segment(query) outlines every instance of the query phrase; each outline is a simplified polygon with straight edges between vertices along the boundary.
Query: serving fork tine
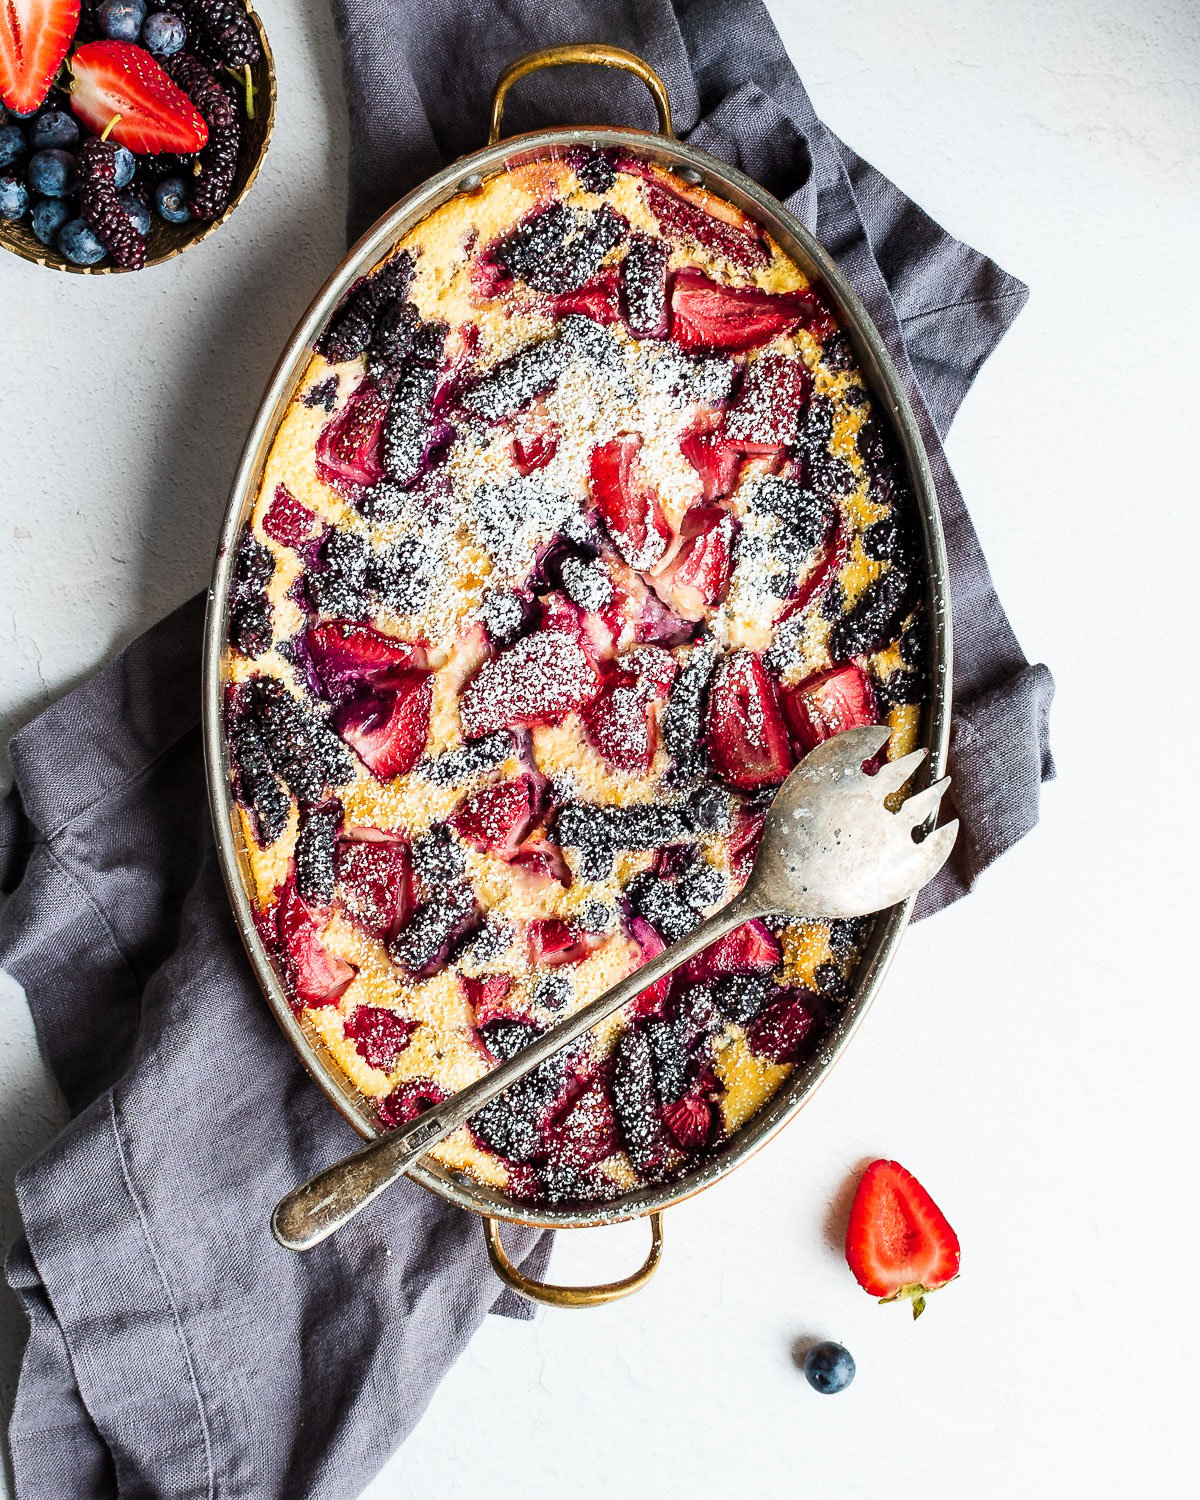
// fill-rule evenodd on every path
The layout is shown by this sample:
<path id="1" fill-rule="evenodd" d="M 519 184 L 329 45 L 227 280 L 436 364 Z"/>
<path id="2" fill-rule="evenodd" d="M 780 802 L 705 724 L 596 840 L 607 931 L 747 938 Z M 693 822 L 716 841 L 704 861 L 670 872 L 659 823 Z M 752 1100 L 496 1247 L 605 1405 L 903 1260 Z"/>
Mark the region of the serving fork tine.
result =
<path id="1" fill-rule="evenodd" d="M 271 1225 L 278 1242 L 301 1251 L 321 1242 L 406 1172 L 429 1149 L 501 1093 L 710 944 L 749 919 L 780 911 L 799 918 L 865 916 L 896 904 L 927 884 L 948 858 L 959 826 L 956 820 L 927 833 L 950 779 L 945 777 L 891 810 L 888 805 L 919 769 L 926 751 L 915 751 L 868 772 L 890 738 L 886 726 L 851 729 L 820 744 L 783 782 L 768 812 L 753 870 L 742 892 L 693 931 L 600 996 L 538 1036 L 519 1053 L 455 1095 L 317 1175 L 287 1195 L 276 1208 Z"/>

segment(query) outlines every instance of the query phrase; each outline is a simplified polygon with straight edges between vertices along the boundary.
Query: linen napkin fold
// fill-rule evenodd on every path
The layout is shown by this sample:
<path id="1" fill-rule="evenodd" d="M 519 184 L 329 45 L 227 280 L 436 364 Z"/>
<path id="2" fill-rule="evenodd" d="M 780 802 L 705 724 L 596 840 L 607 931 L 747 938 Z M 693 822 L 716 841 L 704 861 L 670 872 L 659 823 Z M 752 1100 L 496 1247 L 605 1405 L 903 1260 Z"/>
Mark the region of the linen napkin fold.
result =
<path id="1" fill-rule="evenodd" d="M 17 1180 L 26 1236 L 11 1249 L 7 1270 L 31 1321 L 10 1438 L 20 1500 L 110 1496 L 341 1497 L 357 1495 L 416 1422 L 438 1382 L 496 1298 L 477 1222 L 408 1183 L 375 1204 L 344 1232 L 302 1258 L 276 1248 L 266 1224 L 279 1194 L 356 1141 L 302 1072 L 260 998 L 230 918 L 208 828 L 198 727 L 201 600 L 191 601 L 13 739 L 14 791 L 0 809 L 0 961 L 25 986 L 41 1044 L 73 1110 L 71 1125 Z M 939 442 L 977 371 L 1025 300 L 1025 289 L 982 256 L 955 241 L 820 124 L 764 9 L 754 0 L 695 3 L 629 0 L 536 7 L 491 0 L 466 8 L 445 0 L 335 0 L 352 122 L 350 223 L 355 230 L 451 157 L 481 145 L 493 79 L 514 55 L 556 42 L 603 39 L 642 53 L 667 79 L 680 134 L 747 171 L 789 204 L 838 258 L 880 327 L 909 390 L 933 464 L 951 557 L 957 694 L 952 754 L 962 832 L 958 861 L 921 900 L 926 912 L 965 892 L 980 871 L 1037 821 L 1039 782 L 1053 773 L 1045 731 L 1052 679 L 1025 661 L 1002 610 Z M 512 97 L 509 128 L 600 120 L 652 124 L 639 84 L 605 71 L 573 68 L 531 79 Z M 511 1231 L 512 1250 L 535 1273 L 545 1261 L 547 1238 Z"/>

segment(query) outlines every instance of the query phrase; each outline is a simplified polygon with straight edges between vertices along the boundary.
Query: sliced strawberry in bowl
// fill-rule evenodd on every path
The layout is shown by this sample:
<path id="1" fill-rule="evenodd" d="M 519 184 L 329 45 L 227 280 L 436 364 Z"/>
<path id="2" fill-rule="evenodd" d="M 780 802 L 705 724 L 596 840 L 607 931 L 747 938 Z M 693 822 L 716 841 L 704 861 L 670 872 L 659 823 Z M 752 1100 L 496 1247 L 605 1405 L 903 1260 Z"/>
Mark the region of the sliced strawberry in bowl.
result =
<path id="1" fill-rule="evenodd" d="M 380 449 L 383 426 L 388 414 L 388 401 L 369 378 L 361 381 L 344 406 L 322 430 L 315 447 L 317 477 L 351 499 L 383 478 L 384 470 Z"/>
<path id="2" fill-rule="evenodd" d="M 612 323 L 619 317 L 620 305 L 620 284 L 616 268 L 606 268 L 597 277 L 575 290 L 555 295 L 550 300 L 551 311 L 557 319 L 573 314 L 582 315 L 604 325 Z"/>
<path id="3" fill-rule="evenodd" d="M 801 416 L 808 404 L 813 381 L 802 361 L 767 351 L 749 365 L 740 391 L 725 420 L 725 439 L 747 453 L 768 455 L 796 442 Z"/>
<path id="4" fill-rule="evenodd" d="M 464 841 L 481 852 L 489 852 L 510 861 L 516 854 L 538 810 L 539 790 L 531 776 L 518 776 L 484 788 L 466 798 L 449 818 L 449 824 Z"/>
<path id="5" fill-rule="evenodd" d="M 285 969 L 299 1008 L 320 1008 L 334 1004 L 356 976 L 357 970 L 352 964 L 329 951 L 322 942 L 320 925 L 290 880 L 283 890 L 276 913 L 277 932 L 283 949 Z"/>
<path id="6" fill-rule="evenodd" d="M 766 343 L 779 334 L 826 319 L 822 304 L 811 290 L 787 294 L 769 293 L 755 287 L 733 287 L 714 281 L 695 268 L 686 268 L 676 274 L 672 290 L 672 338 L 684 349 L 745 351 Z"/>
<path id="7" fill-rule="evenodd" d="M 867 1167 L 852 1202 L 846 1240 L 846 1259 L 861 1287 L 884 1302 L 905 1298 L 912 1301 L 914 1320 L 924 1309 L 926 1295 L 958 1277 L 961 1257 L 959 1238 L 928 1192 L 909 1171 L 893 1160 L 876 1160 Z"/>
<path id="8" fill-rule="evenodd" d="M 590 491 L 617 549 L 628 564 L 639 571 L 649 571 L 664 559 L 671 537 L 671 530 L 663 514 L 656 492 L 643 475 L 637 462 L 643 439 L 638 434 L 624 434 L 594 448 L 591 461 Z"/>
<path id="9" fill-rule="evenodd" d="M 208 142 L 208 127 L 193 103 L 146 50 L 129 42 L 102 40 L 81 45 L 71 57 L 71 103 L 74 113 L 93 134 L 101 135 L 141 156 L 166 152 L 188 154 L 200 151 Z M 19 1 L 10 0 L 9 11 Z"/>
<path id="10" fill-rule="evenodd" d="M 402 840 L 342 838 L 336 846 L 334 871 L 334 900 L 347 917 L 368 935 L 385 943 L 406 923 L 413 909 L 411 870 L 407 844 Z"/>
<path id="11" fill-rule="evenodd" d="M 879 718 L 871 682 L 867 673 L 854 663 L 848 663 L 817 675 L 782 693 L 783 712 L 798 753 L 804 755 L 827 739 L 848 729 L 876 724 Z"/>
<path id="12" fill-rule="evenodd" d="M 29 115 L 41 105 L 70 46 L 80 20 L 80 0 L 6 0 L 0 8 L 0 102 L 9 109 L 23 116 Z"/>
<path id="13" fill-rule="evenodd" d="M 731 785 L 747 791 L 781 783 L 793 766 L 793 758 L 774 683 L 758 653 L 740 652 L 724 657 L 717 668 L 709 694 L 706 733 L 708 749 L 719 774 Z"/>
<path id="14" fill-rule="evenodd" d="M 390 678 L 412 670 L 423 671 L 427 669 L 428 658 L 424 647 L 397 640 L 360 623 L 335 619 L 308 628 L 305 639 L 316 673 L 327 696 L 336 701 L 372 683 L 386 684 Z"/>
<path id="15" fill-rule="evenodd" d="M 334 714 L 334 726 L 376 778 L 385 781 L 409 772 L 422 756 L 427 742 L 432 699 L 431 673 L 417 671 L 402 671 L 389 678 L 387 689 L 369 689 L 343 704 Z"/>
<path id="16" fill-rule="evenodd" d="M 414 1031 L 420 1023 L 403 1016 L 394 1010 L 361 1004 L 344 1023 L 344 1035 L 355 1043 L 356 1050 L 370 1066 L 385 1071 L 390 1071 L 399 1056 L 409 1045 Z"/>
<path id="17" fill-rule="evenodd" d="M 486 662 L 466 688 L 459 705 L 464 734 L 472 739 L 504 727 L 532 727 L 555 724 L 596 696 L 602 686 L 599 674 L 578 640 L 566 630 L 546 629 L 522 638 L 492 661 Z"/>

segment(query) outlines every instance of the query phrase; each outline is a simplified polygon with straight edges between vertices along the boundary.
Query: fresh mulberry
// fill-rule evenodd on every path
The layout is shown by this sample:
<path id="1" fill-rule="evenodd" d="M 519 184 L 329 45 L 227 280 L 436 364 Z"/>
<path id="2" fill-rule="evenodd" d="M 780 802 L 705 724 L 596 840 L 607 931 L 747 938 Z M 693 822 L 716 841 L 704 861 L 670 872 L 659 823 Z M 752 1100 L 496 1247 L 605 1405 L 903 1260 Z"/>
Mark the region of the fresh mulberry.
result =
<path id="1" fill-rule="evenodd" d="M 92 136 L 84 142 L 78 155 L 79 173 L 80 212 L 87 225 L 103 244 L 115 263 L 124 269 L 140 269 L 145 263 L 146 242 L 120 204 L 115 183 L 116 145 Z"/>
<path id="2" fill-rule="evenodd" d="M 260 42 L 246 10 L 239 0 L 184 0 L 183 9 L 193 35 L 198 32 L 207 44 L 207 48 L 221 64 L 240 69 L 258 62 L 262 55 Z"/>
<path id="3" fill-rule="evenodd" d="M 241 135 L 241 127 L 234 104 L 224 89 L 198 59 L 190 54 L 181 52 L 162 60 L 164 67 L 173 81 L 191 100 L 208 126 L 208 142 L 199 155 L 200 171 L 195 177 L 191 195 L 192 210 L 197 218 L 211 220 L 218 217 L 229 202 L 237 167 Z"/>

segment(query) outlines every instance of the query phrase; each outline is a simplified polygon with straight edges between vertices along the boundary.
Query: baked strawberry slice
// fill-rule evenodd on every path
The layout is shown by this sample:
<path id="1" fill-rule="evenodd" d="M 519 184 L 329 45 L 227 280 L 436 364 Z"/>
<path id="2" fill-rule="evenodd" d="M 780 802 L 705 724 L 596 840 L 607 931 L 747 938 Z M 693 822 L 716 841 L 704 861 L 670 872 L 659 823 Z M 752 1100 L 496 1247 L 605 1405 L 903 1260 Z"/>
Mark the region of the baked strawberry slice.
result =
<path id="1" fill-rule="evenodd" d="M 533 830 L 513 856 L 512 864 L 522 870 L 523 880 L 533 888 L 554 882 L 568 889 L 572 883 L 572 875 L 559 846 L 543 828 Z"/>
<path id="2" fill-rule="evenodd" d="M 383 478 L 384 470 L 380 449 L 383 426 L 388 413 L 388 401 L 369 379 L 364 379 L 350 396 L 346 404 L 323 429 L 315 444 L 315 464 L 318 477 L 351 499 Z"/>
<path id="3" fill-rule="evenodd" d="M 347 917 L 371 937 L 384 943 L 403 927 L 412 913 L 413 905 L 410 862 L 406 843 L 401 840 L 383 840 L 363 837 L 339 839 L 335 852 L 334 875 L 334 900 Z"/>
<path id="4" fill-rule="evenodd" d="M 703 621 L 709 609 L 718 605 L 727 593 L 732 572 L 732 557 L 735 518 L 719 506 L 697 506 L 684 517 L 681 529 L 682 545 L 674 560 L 654 582 L 655 589 L 680 617 L 691 621 Z"/>
<path id="5" fill-rule="evenodd" d="M 477 1027 L 482 1027 L 499 1017 L 509 1017 L 509 1012 L 504 1003 L 512 990 L 513 982 L 511 975 L 502 974 L 486 976 L 459 976 L 467 999 L 473 1010 Z"/>
<path id="6" fill-rule="evenodd" d="M 486 662 L 464 691 L 459 707 L 465 737 L 473 739 L 504 727 L 532 727 L 555 724 L 596 696 L 602 686 L 599 674 L 578 640 L 566 630 L 546 629 L 522 638 L 492 661 Z"/>
<path id="7" fill-rule="evenodd" d="M 414 1031 L 420 1023 L 403 1016 L 391 1009 L 361 1004 L 344 1023 L 344 1035 L 354 1042 L 357 1051 L 370 1066 L 387 1072 L 394 1066 L 398 1057 L 409 1045 Z"/>
<path id="8" fill-rule="evenodd" d="M 334 726 L 376 778 L 382 782 L 407 773 L 423 755 L 428 735 L 432 698 L 431 673 L 418 671 L 403 671 L 389 677 L 387 689 L 371 688 L 345 703 L 335 713 Z"/>
<path id="9" fill-rule="evenodd" d="M 727 441 L 723 427 L 723 413 L 716 411 L 702 413 L 693 426 L 680 440 L 680 450 L 702 479 L 704 501 L 710 502 L 724 498 L 733 492 L 737 485 L 739 472 L 744 456 L 743 450 Z"/>
<path id="10" fill-rule="evenodd" d="M 745 1026 L 747 1043 L 753 1053 L 780 1064 L 796 1062 L 800 1058 L 817 1019 L 817 997 L 810 991 L 803 989 L 781 989 L 776 999 L 761 1009 Z"/>
<path id="11" fill-rule="evenodd" d="M 961 1247 L 956 1234 L 925 1188 L 899 1162 L 877 1159 L 865 1170 L 852 1203 L 846 1239 L 846 1259 L 861 1287 L 884 1302 L 905 1298 L 911 1299 L 914 1319 L 924 1310 L 926 1295 L 959 1276 Z"/>
<path id="12" fill-rule="evenodd" d="M 702 191 L 695 194 L 687 190 L 676 190 L 657 179 L 649 182 L 645 192 L 647 202 L 663 230 L 670 234 L 689 238 L 702 247 L 720 253 L 747 270 L 768 264 L 770 256 L 756 225 L 734 207 Z"/>
<path id="13" fill-rule="evenodd" d="M 575 930 L 562 918 L 551 917 L 534 919 L 527 924 L 527 937 L 531 964 L 552 968 L 580 962 L 604 942 L 603 936 Z"/>
<path id="14" fill-rule="evenodd" d="M 512 453 L 514 464 L 521 475 L 526 476 L 549 463 L 554 456 L 558 446 L 558 434 L 552 430 L 542 430 L 527 436 L 514 436 L 512 443 Z"/>
<path id="15" fill-rule="evenodd" d="M 731 870 L 740 887 L 748 878 L 752 868 L 768 810 L 742 807 L 735 814 L 729 840 L 729 855 Z"/>
<path id="16" fill-rule="evenodd" d="M 694 1151 L 707 1144 L 713 1132 L 714 1122 L 713 1106 L 705 1099 L 695 1094 L 688 1095 L 663 1108 L 663 1120 L 669 1132 L 679 1146 L 686 1151 Z"/>
<path id="17" fill-rule="evenodd" d="M 633 916 L 627 923 L 628 932 L 639 951 L 635 966 L 639 967 L 666 950 L 666 945 L 660 934 L 650 923 L 640 916 Z M 671 980 L 668 976 L 642 991 L 632 1005 L 633 1013 L 643 1016 L 660 1013 L 667 1003 L 670 994 Z"/>
<path id="18" fill-rule="evenodd" d="M 665 698 L 675 674 L 675 662 L 662 647 L 644 646 L 635 649 L 617 663 L 617 672 L 608 686 L 582 710 L 581 716 L 588 739 L 609 762 L 623 770 L 643 774 L 650 768 L 657 746 L 657 707 Z"/>
<path id="19" fill-rule="evenodd" d="M 802 361 L 767 351 L 749 365 L 740 391 L 725 420 L 725 439 L 749 454 L 769 455 L 796 441 L 801 416 L 808 404 L 812 384 L 811 377 Z"/>
<path id="20" fill-rule="evenodd" d="M 722 659 L 712 680 L 707 713 L 707 745 L 719 775 L 731 785 L 749 791 L 782 782 L 794 763 L 773 680 L 768 673 L 759 653 L 739 652 Z"/>
<path id="21" fill-rule="evenodd" d="M 869 676 L 857 664 L 849 663 L 817 675 L 782 693 L 783 712 L 798 754 L 806 754 L 819 744 L 844 730 L 879 723 L 879 717 Z"/>
<path id="22" fill-rule="evenodd" d="M 193 103 L 146 50 L 129 42 L 102 40 L 81 45 L 71 57 L 71 108 L 91 133 L 101 135 L 139 155 L 168 152 L 186 154 L 198 152 L 208 143 L 208 127 Z"/>
<path id="23" fill-rule="evenodd" d="M 841 514 L 837 512 L 830 529 L 803 577 L 796 584 L 795 591 L 776 620 L 777 625 L 803 611 L 818 598 L 823 596 L 845 562 L 848 550 L 847 537 L 841 521 Z"/>
<path id="24" fill-rule="evenodd" d="M 309 627 L 305 639 L 315 670 L 326 695 L 336 701 L 360 690 L 367 684 L 387 685 L 392 678 L 413 670 L 423 671 L 428 667 L 425 647 L 399 641 L 360 623 L 338 620 Z"/>
<path id="25" fill-rule="evenodd" d="M 443 1102 L 446 1096 L 438 1084 L 427 1078 L 417 1078 L 401 1083 L 386 1097 L 375 1102 L 380 1122 L 385 1129 L 394 1129 L 409 1122 L 427 1110 Z"/>
<path id="26" fill-rule="evenodd" d="M 284 954 L 285 969 L 298 1006 L 302 1008 L 319 1008 L 334 1004 L 353 980 L 358 971 L 352 964 L 329 951 L 321 940 L 321 928 L 309 908 L 299 896 L 293 882 L 289 881 L 282 892 L 276 915 L 277 930 Z"/>
<path id="27" fill-rule="evenodd" d="M 482 852 L 490 852 L 508 861 L 515 856 L 537 812 L 538 797 L 532 776 L 518 776 L 484 788 L 465 799 L 447 821 L 462 840 Z"/>
<path id="28" fill-rule="evenodd" d="M 279 484 L 261 523 L 263 532 L 272 540 L 283 546 L 295 549 L 307 542 L 315 540 L 324 529 L 324 524 L 316 514 L 298 500 L 283 484 Z"/>
<path id="29" fill-rule="evenodd" d="M 816 322 L 825 310 L 811 291 L 775 295 L 754 287 L 736 288 L 718 283 L 692 267 L 677 272 L 672 289 L 672 339 L 684 349 L 745 351 L 762 345 L 779 334 Z"/>
<path id="30" fill-rule="evenodd" d="M 80 17 L 80 0 L 7 0 L 0 8 L 0 100 L 8 108 L 22 115 L 31 114 L 43 101 L 74 36 Z"/>
<path id="31" fill-rule="evenodd" d="M 571 1103 L 568 1109 L 546 1129 L 544 1135 L 546 1156 L 552 1163 L 575 1170 L 583 1169 L 605 1159 L 618 1149 L 617 1126 L 609 1091 L 603 1079 L 595 1078 Z"/>
<path id="32" fill-rule="evenodd" d="M 550 300 L 551 310 L 555 317 L 560 319 L 571 314 L 578 314 L 605 325 L 615 322 L 619 315 L 620 301 L 620 283 L 616 268 L 606 268 L 592 280 L 575 290 L 553 296 Z"/>
<path id="33" fill-rule="evenodd" d="M 591 461 L 590 491 L 617 549 L 628 564 L 639 571 L 649 571 L 665 557 L 672 532 L 664 517 L 655 492 L 642 475 L 636 460 L 643 442 L 638 434 L 624 434 L 594 448 Z"/>
<path id="34" fill-rule="evenodd" d="M 751 919 L 697 954 L 685 964 L 683 972 L 693 983 L 707 983 L 729 975 L 767 974 L 773 971 L 781 962 L 782 952 L 779 942 L 767 927 L 759 919 Z"/>

